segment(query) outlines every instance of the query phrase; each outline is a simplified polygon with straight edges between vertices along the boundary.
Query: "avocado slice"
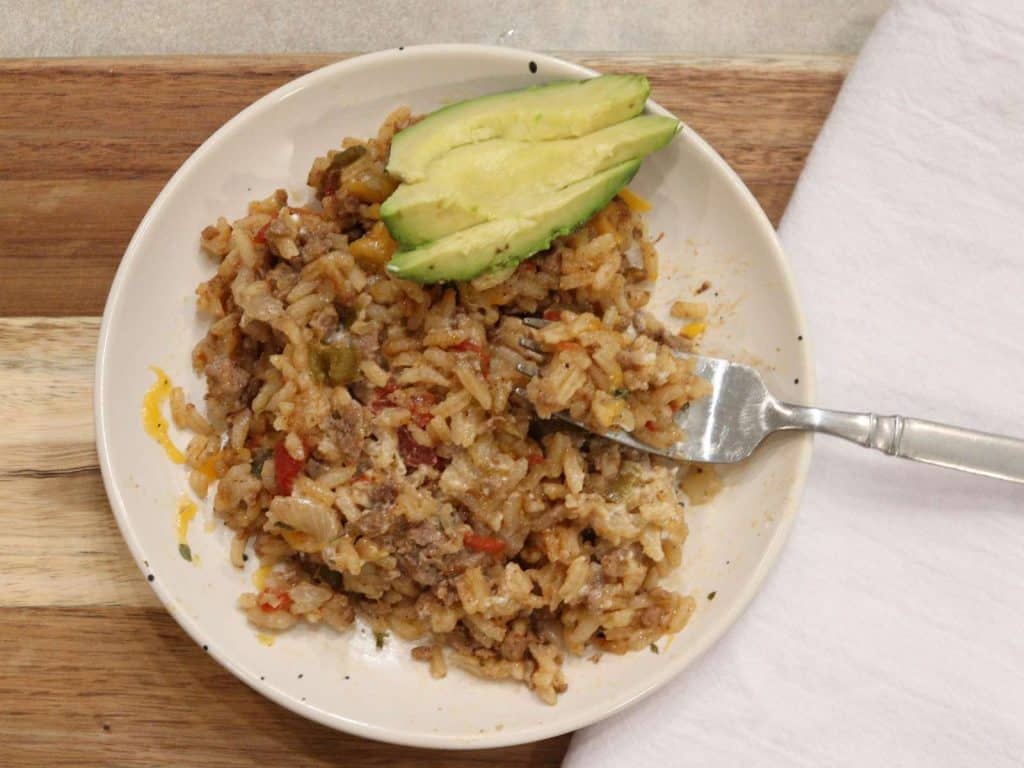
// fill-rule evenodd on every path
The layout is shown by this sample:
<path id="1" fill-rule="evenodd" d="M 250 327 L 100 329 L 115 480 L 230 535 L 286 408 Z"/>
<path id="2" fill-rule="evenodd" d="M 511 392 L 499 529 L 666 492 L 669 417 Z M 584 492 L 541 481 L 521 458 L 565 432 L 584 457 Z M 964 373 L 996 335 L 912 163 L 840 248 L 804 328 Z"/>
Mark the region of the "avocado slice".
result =
<path id="1" fill-rule="evenodd" d="M 552 192 L 631 159 L 643 157 L 667 144 L 679 129 L 679 122 L 673 118 L 650 115 L 642 115 L 576 138 L 537 142 L 496 139 L 455 148 L 431 164 L 428 178 L 421 183 L 401 185 L 381 206 L 381 215 L 393 238 L 404 246 L 416 246 L 489 220 L 514 217 L 535 201 L 546 197 Z"/>
<path id="2" fill-rule="evenodd" d="M 650 88 L 647 78 L 637 75 L 607 75 L 583 81 L 561 81 L 526 89 L 493 94 L 460 102 L 438 110 L 394 136 L 387 171 L 407 183 L 425 180 L 429 164 L 455 147 L 496 138 L 532 141 L 560 139 L 583 135 L 633 117 L 643 110 Z"/>
<path id="3" fill-rule="evenodd" d="M 551 193 L 517 216 L 490 221 L 464 229 L 417 248 L 397 252 L 386 268 L 398 277 L 424 283 L 458 280 L 470 280 L 491 269 L 515 265 L 537 252 L 548 247 L 554 238 L 572 231 L 586 222 L 609 202 L 634 176 L 641 164 L 640 159 L 633 159 Z"/>

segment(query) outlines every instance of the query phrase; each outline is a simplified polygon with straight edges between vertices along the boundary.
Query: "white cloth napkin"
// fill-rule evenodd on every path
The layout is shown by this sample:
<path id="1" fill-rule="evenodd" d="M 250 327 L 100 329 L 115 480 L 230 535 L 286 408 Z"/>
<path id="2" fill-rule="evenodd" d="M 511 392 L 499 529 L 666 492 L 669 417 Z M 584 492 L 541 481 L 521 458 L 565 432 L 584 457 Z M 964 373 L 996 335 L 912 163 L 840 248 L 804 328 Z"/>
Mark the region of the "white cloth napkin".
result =
<path id="1" fill-rule="evenodd" d="M 790 543 L 754 604 L 718 645 L 667 687 L 624 713 L 576 734 L 564 765 L 568 768 L 699 766 L 1024 766 L 1024 487 L 897 460 L 822 436 L 816 440 L 811 478 Z M 1024 2 L 900 1 L 881 20 L 855 65 L 818 140 L 781 226 L 782 240 L 796 270 L 817 360 L 820 405 L 923 417 L 1024 437 Z"/>

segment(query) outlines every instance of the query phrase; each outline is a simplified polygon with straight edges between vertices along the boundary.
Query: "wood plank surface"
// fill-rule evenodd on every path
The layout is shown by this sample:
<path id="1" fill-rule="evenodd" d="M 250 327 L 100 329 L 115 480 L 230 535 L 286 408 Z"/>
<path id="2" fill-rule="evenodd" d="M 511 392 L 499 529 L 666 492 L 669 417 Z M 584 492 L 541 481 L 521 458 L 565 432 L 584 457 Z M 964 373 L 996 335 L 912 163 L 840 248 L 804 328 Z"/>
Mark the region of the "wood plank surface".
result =
<path id="1" fill-rule="evenodd" d="M 335 60 L 338 56 L 301 57 L 181 58 L 85 60 L 33 60 L 0 62 L 0 230 L 5 236 L 0 258 L 0 273 L 5 276 L 0 298 L 0 315 L 93 315 L 101 312 L 112 275 L 135 228 L 151 201 L 180 164 L 218 127 L 252 101 L 290 79 Z M 643 72 L 651 78 L 654 97 L 704 136 L 742 176 L 775 223 L 779 219 L 820 124 L 830 108 L 848 62 L 840 58 L 802 58 L 738 60 L 588 56 L 575 59 L 600 71 Z"/>
<path id="2" fill-rule="evenodd" d="M 198 648 L 163 610 L 37 608 L 0 612 L 0 651 L 5 669 L 0 681 L 0 764 L 7 768 L 51 766 L 186 766 L 200 768 L 255 766 L 325 766 L 416 766 L 427 768 L 557 766 L 567 746 L 568 736 L 500 750 L 440 751 L 396 747 L 363 740 L 305 721 L 243 685 Z"/>
<path id="3" fill-rule="evenodd" d="M 297 717 L 248 689 L 206 656 L 166 614 L 134 565 L 110 512 L 97 467 L 91 407 L 94 352 L 103 302 L 123 250 L 147 207 L 174 170 L 211 132 L 248 103 L 279 85 L 341 56 L 0 61 L 0 226 L 6 237 L 0 261 L 0 495 L 0 766 L 302 765 L 307 766 L 557 766 L 566 750 L 569 736 L 515 748 L 473 752 L 434 752 L 383 745 L 340 734 Z M 742 175 L 773 220 L 777 221 L 849 63 L 833 58 L 729 59 L 569 56 L 602 71 L 644 72 L 653 80 L 654 96 L 707 138 Z"/>

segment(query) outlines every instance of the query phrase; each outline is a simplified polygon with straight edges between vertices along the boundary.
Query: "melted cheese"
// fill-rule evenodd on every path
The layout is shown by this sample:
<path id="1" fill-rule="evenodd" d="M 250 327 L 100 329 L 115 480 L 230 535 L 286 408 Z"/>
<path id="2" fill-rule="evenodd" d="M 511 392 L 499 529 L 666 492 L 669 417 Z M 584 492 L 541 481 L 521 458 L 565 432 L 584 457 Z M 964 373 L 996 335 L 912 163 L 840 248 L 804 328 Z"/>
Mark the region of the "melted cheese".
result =
<path id="1" fill-rule="evenodd" d="M 188 530 L 190 524 L 197 512 L 196 504 L 183 496 L 179 503 L 176 518 L 176 525 L 178 544 L 187 544 Z"/>
<path id="2" fill-rule="evenodd" d="M 253 584 L 259 591 L 263 591 L 265 584 L 267 574 L 271 571 L 271 566 L 261 566 L 254 571 L 252 575 L 252 580 Z"/>
<path id="3" fill-rule="evenodd" d="M 627 188 L 623 188 L 618 194 L 619 198 L 633 211 L 639 213 L 645 213 L 651 210 L 653 206 L 649 201 Z"/>
<path id="4" fill-rule="evenodd" d="M 199 557 L 191 551 L 188 541 L 188 529 L 197 512 L 197 506 L 188 497 L 183 495 L 179 502 L 176 515 L 176 529 L 179 552 L 182 557 L 195 565 L 199 565 Z"/>
<path id="5" fill-rule="evenodd" d="M 163 370 L 153 367 L 153 372 L 157 375 L 157 380 L 144 396 L 142 409 L 143 423 L 146 432 L 158 443 L 163 447 L 169 459 L 174 463 L 183 464 L 186 458 L 170 439 L 168 432 L 168 419 L 164 417 L 161 411 L 161 404 L 169 398 L 172 386 L 170 379 Z"/>

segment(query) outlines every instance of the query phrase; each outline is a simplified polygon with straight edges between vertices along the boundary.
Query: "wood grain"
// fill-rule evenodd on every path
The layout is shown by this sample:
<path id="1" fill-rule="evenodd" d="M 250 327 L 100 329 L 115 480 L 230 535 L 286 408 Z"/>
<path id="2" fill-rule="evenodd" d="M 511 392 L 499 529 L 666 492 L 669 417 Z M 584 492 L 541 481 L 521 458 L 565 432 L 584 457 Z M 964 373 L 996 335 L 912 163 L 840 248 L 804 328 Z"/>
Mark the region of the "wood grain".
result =
<path id="1" fill-rule="evenodd" d="M 196 646 L 164 611 L 134 565 L 110 512 L 97 467 L 91 407 L 94 354 L 100 314 L 114 270 L 138 222 L 171 173 L 211 132 L 248 103 L 279 85 L 341 56 L 0 61 L 0 230 L 6 235 L 0 265 L 0 500 L 0 766 L 308 765 L 397 766 L 557 766 L 564 754 L 569 736 L 522 747 L 482 752 L 432 752 L 388 746 L 346 736 L 294 716 L 239 683 Z M 588 56 L 578 60 L 601 71 L 643 72 L 651 78 L 655 97 L 708 139 L 742 175 L 776 222 L 849 63 L 842 58 L 719 59 Z"/>
<path id="2" fill-rule="evenodd" d="M 0 315 L 91 315 L 100 314 L 113 273 L 140 218 L 171 174 L 213 131 L 249 103 L 285 82 L 343 56 L 179 58 L 0 61 L 0 224 L 5 246 L 0 255 Z M 722 59 L 569 56 L 598 70 L 646 73 L 652 80 L 654 97 L 708 139 L 749 185 L 774 223 L 780 217 L 805 158 L 844 76 L 845 58 Z"/>
<path id="3" fill-rule="evenodd" d="M 5 662 L 0 682 L 0 763 L 4 768 L 50 766 L 202 766 L 206 768 L 248 766 L 418 766 L 423 768 L 473 766 L 556 766 L 567 746 L 568 736 L 501 750 L 455 752 L 419 750 L 373 743 L 317 726 L 282 708 L 243 685 L 194 644 L 162 609 L 38 609 L 0 610 L 0 656 Z"/>
<path id="4" fill-rule="evenodd" d="M 91 401 L 94 356 L 99 325 L 97 318 L 0 318 L 0 385 L 5 394 L 0 400 L 0 451 L 7 458 L 0 469 L 0 498 L 4 499 L 3 531 L 0 535 L 0 607 L 97 606 L 158 607 L 159 602 L 139 574 L 111 514 L 101 480 L 95 451 Z M 68 578 L 74 578 L 74 588 L 68 589 Z"/>
<path id="5" fill-rule="evenodd" d="M 99 318 L 19 318 L 4 320 L 0 325 L 0 371 L 3 395 L 0 399 L 0 450 L 5 458 L 0 469 L 0 479 L 22 476 L 44 476 L 49 473 L 72 474 L 97 468 L 91 419 L 93 362 L 99 326 Z"/>

